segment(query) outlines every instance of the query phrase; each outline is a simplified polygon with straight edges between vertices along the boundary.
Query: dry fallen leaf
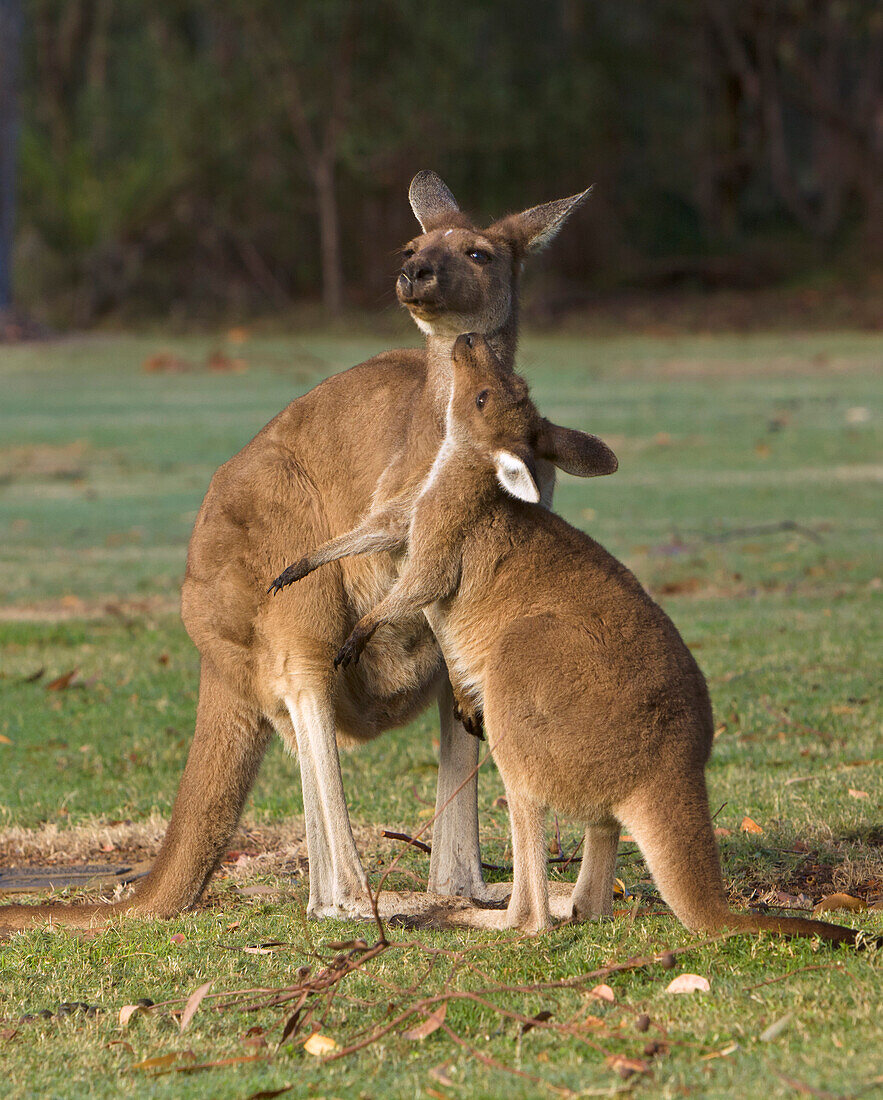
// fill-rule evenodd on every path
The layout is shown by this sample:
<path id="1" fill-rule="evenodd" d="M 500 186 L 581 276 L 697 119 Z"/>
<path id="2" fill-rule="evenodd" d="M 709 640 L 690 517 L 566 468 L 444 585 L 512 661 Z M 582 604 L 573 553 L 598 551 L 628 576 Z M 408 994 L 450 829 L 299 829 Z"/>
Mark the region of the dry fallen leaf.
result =
<path id="1" fill-rule="evenodd" d="M 440 1028 L 445 1018 L 448 1004 L 444 1002 L 420 1024 L 404 1032 L 404 1038 L 415 1041 L 423 1040 Z"/>
<path id="2" fill-rule="evenodd" d="M 449 1074 L 451 1062 L 446 1062 L 436 1067 L 432 1068 L 428 1071 L 429 1076 L 442 1085 L 446 1087 L 452 1087 L 454 1083 Z"/>
<path id="3" fill-rule="evenodd" d="M 862 899 L 843 893 L 834 893 L 823 898 L 813 909 L 813 915 L 840 909 L 858 911 L 866 908 L 866 904 Z"/>
<path id="4" fill-rule="evenodd" d="M 122 1040 L 112 1040 L 105 1045 L 109 1049 L 118 1046 L 123 1048 L 128 1054 L 134 1054 L 134 1047 L 128 1041 Z"/>
<path id="5" fill-rule="evenodd" d="M 335 1040 L 330 1037 L 314 1031 L 304 1044 L 304 1049 L 313 1056 L 320 1056 L 328 1054 L 337 1049 L 338 1045 Z"/>
<path id="6" fill-rule="evenodd" d="M 706 1061 L 728 1056 L 739 1049 L 739 1044 L 735 1042 L 731 1042 L 719 1050 L 700 1056 L 700 1061 Z"/>
<path id="7" fill-rule="evenodd" d="M 858 799 L 864 799 L 869 798 L 869 793 L 865 791 L 850 788 L 848 792 L 851 797 Z"/>
<path id="8" fill-rule="evenodd" d="M 747 816 L 745 816 L 740 825 L 740 831 L 744 833 L 763 834 L 763 828 L 757 824 L 754 820 Z"/>
<path id="9" fill-rule="evenodd" d="M 160 352 L 147 357 L 142 364 L 142 371 L 149 373 L 183 373 L 192 369 L 192 365 L 188 360 L 168 352 Z"/>
<path id="10" fill-rule="evenodd" d="M 129 1067 L 132 1070 L 146 1070 L 169 1067 L 177 1061 L 180 1055 L 176 1053 L 170 1053 L 168 1054 L 150 1058 Z"/>
<path id="11" fill-rule="evenodd" d="M 8 744 L 6 745 L 12 744 L 12 740 L 4 735 L 0 734 L 0 744 Z"/>
<path id="12" fill-rule="evenodd" d="M 120 1010 L 118 1019 L 120 1027 L 126 1027 L 133 1017 L 140 1013 L 145 1013 L 149 1011 L 148 1007 L 141 1005 L 133 1004 L 124 1006 Z"/>
<path id="13" fill-rule="evenodd" d="M 196 1071 L 206 1070 L 230 1065 L 260 1061 L 266 1061 L 268 1056 L 264 1054 L 251 1054 L 224 1058 L 201 1063 L 192 1062 L 184 1066 L 175 1067 L 174 1072 L 179 1073 L 192 1073 Z M 190 1057 L 194 1057 L 191 1052 Z"/>
<path id="14" fill-rule="evenodd" d="M 682 973 L 672 980 L 666 988 L 666 992 L 677 994 L 684 994 L 699 991 L 706 992 L 710 991 L 710 983 L 706 978 L 699 975 L 687 973 Z"/>
<path id="15" fill-rule="evenodd" d="M 248 362 L 243 358 L 228 356 L 218 349 L 209 353 L 206 359 L 206 368 L 211 371 L 220 372 L 242 373 L 248 370 Z"/>
<path id="16" fill-rule="evenodd" d="M 732 835 L 732 830 L 725 827 L 714 827 L 714 835 L 718 837 L 727 837 Z"/>
<path id="17" fill-rule="evenodd" d="M 203 999 L 210 989 L 214 981 L 210 980 L 197 988 L 190 996 L 187 1001 L 180 1022 L 180 1031 L 182 1032 L 186 1029 L 196 1012 Z"/>
<path id="18" fill-rule="evenodd" d="M 74 668 L 45 685 L 45 690 L 50 691 L 61 691 L 69 687 L 74 678 L 78 672 L 78 668 Z"/>
<path id="19" fill-rule="evenodd" d="M 759 1039 L 763 1042 L 770 1042 L 777 1038 L 787 1027 L 793 1016 L 793 1012 L 788 1012 L 771 1024 L 760 1034 Z"/>
<path id="20" fill-rule="evenodd" d="M 628 1058 L 619 1054 L 608 1056 L 605 1060 L 605 1064 L 616 1072 L 622 1079 L 627 1079 L 636 1074 L 642 1074 L 648 1072 L 649 1068 L 648 1063 L 638 1059 Z"/>
<path id="21" fill-rule="evenodd" d="M 606 1001 L 610 1003 L 615 1003 L 616 998 L 614 992 L 610 986 L 606 984 L 599 984 L 589 991 L 588 996 L 598 999 Z"/>
<path id="22" fill-rule="evenodd" d="M 186 936 L 182 933 L 177 933 L 170 936 L 170 941 L 178 945 L 183 944 L 186 940 Z"/>

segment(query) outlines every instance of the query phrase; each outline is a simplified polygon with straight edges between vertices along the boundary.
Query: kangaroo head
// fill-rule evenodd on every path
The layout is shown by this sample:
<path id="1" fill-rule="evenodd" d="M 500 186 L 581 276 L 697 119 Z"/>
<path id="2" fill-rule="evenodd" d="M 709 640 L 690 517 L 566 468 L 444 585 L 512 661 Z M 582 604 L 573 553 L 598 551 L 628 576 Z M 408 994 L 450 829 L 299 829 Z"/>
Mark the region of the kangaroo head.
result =
<path id="1" fill-rule="evenodd" d="M 532 402 L 527 384 L 521 377 L 504 367 L 485 338 L 476 332 L 458 336 L 452 351 L 453 378 L 446 433 L 456 441 L 466 443 L 493 464 L 499 482 L 506 491 L 517 498 L 534 503 L 540 500 L 535 463 L 536 458 L 546 459 L 567 472 L 584 477 L 611 474 L 618 468 L 618 461 L 613 451 L 596 436 L 555 425 L 541 416 Z"/>
<path id="2" fill-rule="evenodd" d="M 484 229 L 478 229 L 460 209 L 450 190 L 434 172 L 422 171 L 412 181 L 409 193 L 410 204 L 424 232 L 404 246 L 402 267 L 396 286 L 398 301 L 407 308 L 420 329 L 429 335 L 454 336 L 467 332 L 496 333 L 515 321 L 518 277 L 524 256 L 549 244 L 568 217 L 588 196 L 591 189 L 570 197 L 538 206 L 505 218 Z"/>

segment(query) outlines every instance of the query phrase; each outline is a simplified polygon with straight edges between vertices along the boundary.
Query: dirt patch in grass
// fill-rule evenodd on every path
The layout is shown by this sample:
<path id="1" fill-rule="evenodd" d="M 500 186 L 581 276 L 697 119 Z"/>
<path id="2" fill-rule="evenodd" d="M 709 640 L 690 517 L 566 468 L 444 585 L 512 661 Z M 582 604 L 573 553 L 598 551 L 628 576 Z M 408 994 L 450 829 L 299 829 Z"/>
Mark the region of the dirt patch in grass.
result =
<path id="1" fill-rule="evenodd" d="M 137 599 L 120 599 L 111 596 L 86 599 L 73 595 L 66 595 L 59 599 L 0 607 L 0 622 L 53 622 L 90 619 L 112 618 L 130 620 L 150 615 L 180 614 L 180 599 L 160 596 Z"/>
<path id="2" fill-rule="evenodd" d="M 67 864 L 116 864 L 123 862 L 149 864 L 156 856 L 168 824 L 167 818 L 154 814 L 141 821 L 121 821 L 97 822 L 65 828 L 49 823 L 35 829 L 11 827 L 0 831 L 0 867 L 61 867 Z M 233 878 L 250 877 L 259 874 L 288 874 L 307 871 L 306 840 L 302 818 L 279 824 L 243 824 L 232 839 L 219 873 Z M 354 827 L 357 845 L 367 858 L 386 859 L 399 851 L 401 847 L 383 838 L 381 826 Z"/>
<path id="3" fill-rule="evenodd" d="M 883 851 L 872 849 L 855 857 L 836 846 L 807 851 L 803 856 L 792 850 L 782 861 L 773 859 L 766 865 L 755 863 L 755 867 L 739 885 L 739 898 L 744 904 L 787 908 L 810 909 L 825 897 L 837 893 L 847 894 L 875 908 L 883 902 Z"/>
<path id="4" fill-rule="evenodd" d="M 24 478 L 76 480 L 85 476 L 86 466 L 91 448 L 85 440 L 80 440 L 59 445 L 45 444 L 0 447 L 0 485 Z"/>

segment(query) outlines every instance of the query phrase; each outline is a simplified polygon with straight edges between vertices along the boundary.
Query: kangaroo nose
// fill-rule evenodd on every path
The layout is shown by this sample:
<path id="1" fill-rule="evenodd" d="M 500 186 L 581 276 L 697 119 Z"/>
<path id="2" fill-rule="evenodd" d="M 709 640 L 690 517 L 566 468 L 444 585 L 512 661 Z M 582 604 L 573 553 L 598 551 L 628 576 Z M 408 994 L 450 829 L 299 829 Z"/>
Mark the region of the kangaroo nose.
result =
<path id="1" fill-rule="evenodd" d="M 404 265 L 402 269 L 402 275 L 412 284 L 416 287 L 424 287 L 435 280 L 436 274 L 434 267 L 428 260 L 415 257 Z"/>

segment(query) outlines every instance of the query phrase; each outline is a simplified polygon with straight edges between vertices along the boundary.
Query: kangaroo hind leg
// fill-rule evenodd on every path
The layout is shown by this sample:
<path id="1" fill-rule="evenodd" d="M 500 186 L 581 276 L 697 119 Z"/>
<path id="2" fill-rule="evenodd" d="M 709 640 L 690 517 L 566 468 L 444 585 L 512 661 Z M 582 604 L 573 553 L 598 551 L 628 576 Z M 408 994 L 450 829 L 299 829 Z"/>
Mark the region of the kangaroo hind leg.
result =
<path id="1" fill-rule="evenodd" d="M 272 733 L 270 725 L 250 702 L 243 699 L 205 659 L 202 665 L 195 733 L 173 808 L 171 819 L 154 865 L 125 906 L 131 912 L 168 917 L 194 904 L 221 860 L 238 821 Z"/>
<path id="2" fill-rule="evenodd" d="M 539 932 L 552 926 L 549 903 L 544 823 L 546 809 L 528 795 L 513 789 L 507 783 L 506 795 L 510 813 L 514 870 L 513 890 L 506 915 L 506 926 L 530 932 Z"/>
<path id="3" fill-rule="evenodd" d="M 573 920 L 588 920 L 604 916 L 613 916 L 613 884 L 620 831 L 619 823 L 611 820 L 602 824 L 590 824 L 585 832 L 581 869 L 573 891 L 571 903 Z"/>

